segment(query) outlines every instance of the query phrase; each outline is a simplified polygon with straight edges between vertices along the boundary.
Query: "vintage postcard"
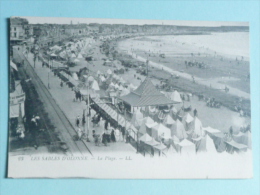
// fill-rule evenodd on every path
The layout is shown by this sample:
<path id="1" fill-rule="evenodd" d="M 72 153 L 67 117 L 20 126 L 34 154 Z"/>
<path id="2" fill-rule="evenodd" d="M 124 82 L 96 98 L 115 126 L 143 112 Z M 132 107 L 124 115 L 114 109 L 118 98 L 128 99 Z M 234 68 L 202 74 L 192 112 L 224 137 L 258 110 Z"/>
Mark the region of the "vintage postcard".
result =
<path id="1" fill-rule="evenodd" d="M 250 90 L 249 22 L 178 21 L 69 18 L 23 17 L 10 17 L 10 80 L 8 174 L 9 178 L 79 178 L 162 179 L 185 178 L 193 179 L 236 178 L 253 178 L 252 160 Z"/>

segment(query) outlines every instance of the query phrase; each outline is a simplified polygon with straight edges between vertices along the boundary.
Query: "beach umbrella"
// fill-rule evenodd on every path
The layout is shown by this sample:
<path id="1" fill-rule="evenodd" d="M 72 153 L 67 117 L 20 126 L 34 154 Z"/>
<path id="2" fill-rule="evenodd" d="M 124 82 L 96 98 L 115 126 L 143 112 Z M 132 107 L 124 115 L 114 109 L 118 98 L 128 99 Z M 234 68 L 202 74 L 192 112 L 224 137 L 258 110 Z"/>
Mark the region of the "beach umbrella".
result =
<path id="1" fill-rule="evenodd" d="M 77 59 L 75 59 L 74 62 L 79 62 L 79 60 Z"/>
<path id="2" fill-rule="evenodd" d="M 49 56 L 56 57 L 57 55 L 53 53 Z"/>

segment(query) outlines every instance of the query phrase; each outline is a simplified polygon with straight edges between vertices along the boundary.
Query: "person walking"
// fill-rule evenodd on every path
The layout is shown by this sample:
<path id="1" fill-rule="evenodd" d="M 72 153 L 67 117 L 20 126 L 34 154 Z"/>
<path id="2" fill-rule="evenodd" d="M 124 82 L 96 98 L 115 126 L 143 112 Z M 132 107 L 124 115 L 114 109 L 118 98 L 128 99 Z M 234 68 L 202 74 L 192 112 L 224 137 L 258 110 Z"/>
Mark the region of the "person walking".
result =
<path id="1" fill-rule="evenodd" d="M 76 126 L 79 127 L 80 121 L 80 119 L 79 114 L 76 119 Z"/>
<path id="2" fill-rule="evenodd" d="M 60 87 L 63 88 L 63 82 L 61 80 L 60 85 Z"/>

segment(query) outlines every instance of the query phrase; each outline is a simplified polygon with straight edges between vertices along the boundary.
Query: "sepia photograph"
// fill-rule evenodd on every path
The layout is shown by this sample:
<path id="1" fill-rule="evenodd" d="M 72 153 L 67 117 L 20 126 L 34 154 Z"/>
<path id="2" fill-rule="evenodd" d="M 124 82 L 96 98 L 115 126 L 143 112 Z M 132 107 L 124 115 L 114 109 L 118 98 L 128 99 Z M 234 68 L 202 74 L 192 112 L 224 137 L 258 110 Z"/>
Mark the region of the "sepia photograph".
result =
<path id="1" fill-rule="evenodd" d="M 250 95 L 250 77 L 249 22 L 186 21 L 74 18 L 29 17 L 19 16 L 9 18 L 9 116 L 8 177 L 16 178 L 41 177 L 136 178 L 252 178 L 251 110 Z M 78 163 L 77 167 L 82 166 L 89 167 L 84 171 L 71 170 Z M 35 171 L 27 171 L 20 167 L 27 167 Z M 109 171 L 101 173 L 103 169 L 111 169 Z M 48 170 L 52 166 L 57 168 Z"/>

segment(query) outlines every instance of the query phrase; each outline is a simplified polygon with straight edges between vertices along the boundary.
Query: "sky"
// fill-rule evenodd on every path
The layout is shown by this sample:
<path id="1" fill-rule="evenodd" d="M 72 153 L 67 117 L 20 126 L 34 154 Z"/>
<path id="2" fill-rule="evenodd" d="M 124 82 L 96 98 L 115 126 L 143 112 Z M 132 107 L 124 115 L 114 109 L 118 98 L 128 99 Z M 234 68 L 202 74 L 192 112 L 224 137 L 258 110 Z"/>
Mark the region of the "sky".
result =
<path id="1" fill-rule="evenodd" d="M 135 24 L 139 25 L 148 24 L 158 24 L 171 25 L 192 26 L 249 26 L 249 22 L 236 22 L 206 21 L 187 21 L 167 20 L 146 20 L 118 19 L 106 19 L 86 18 L 67 18 L 61 17 L 63 18 L 55 17 L 21 17 L 28 19 L 29 23 L 33 24 L 37 24 L 37 23 L 41 24 L 45 23 L 66 24 L 70 24 L 72 20 L 73 25 L 74 24 L 81 23 L 94 23 L 115 24 Z"/>

